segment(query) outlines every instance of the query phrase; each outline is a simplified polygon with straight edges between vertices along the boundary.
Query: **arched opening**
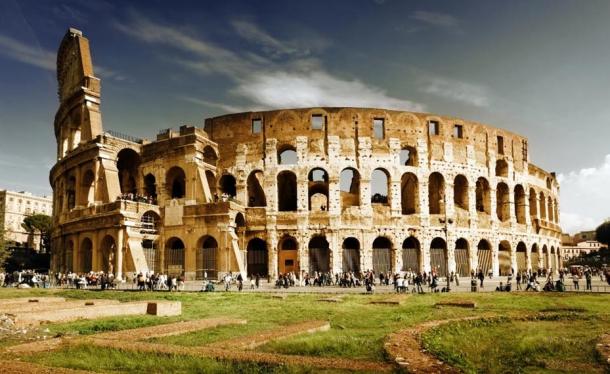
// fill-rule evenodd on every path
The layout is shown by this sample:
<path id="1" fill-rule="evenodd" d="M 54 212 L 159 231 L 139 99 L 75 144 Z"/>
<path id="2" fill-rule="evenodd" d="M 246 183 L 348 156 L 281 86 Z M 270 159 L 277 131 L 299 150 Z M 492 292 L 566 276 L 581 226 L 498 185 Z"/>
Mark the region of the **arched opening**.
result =
<path id="1" fill-rule="evenodd" d="M 402 247 L 403 251 L 402 256 L 402 271 L 412 271 L 418 273 L 422 271 L 421 260 L 421 250 L 419 241 L 415 237 L 411 236 L 404 240 Z"/>
<path id="2" fill-rule="evenodd" d="M 360 175 L 356 169 L 350 168 L 346 168 L 341 171 L 340 176 L 340 190 L 342 207 L 356 206 L 360 206 Z"/>
<path id="3" fill-rule="evenodd" d="M 174 166 L 167 171 L 166 178 L 167 187 L 165 188 L 169 191 L 171 199 L 178 199 L 186 197 L 186 178 L 184 170 L 180 167 Z"/>
<path id="4" fill-rule="evenodd" d="M 289 171 L 283 171 L 278 174 L 277 179 L 277 184 L 278 192 L 277 196 L 278 200 L 278 211 L 297 211 L 297 177 L 293 172 Z"/>
<path id="5" fill-rule="evenodd" d="M 360 273 L 360 242 L 356 238 L 350 237 L 344 240 L 342 247 L 343 251 L 342 262 L 342 268 L 344 272 L 349 272 Z"/>
<path id="6" fill-rule="evenodd" d="M 383 169 L 380 168 L 373 170 L 371 177 L 371 203 L 382 204 L 389 205 L 389 188 L 390 178 L 388 172 Z"/>
<path id="7" fill-rule="evenodd" d="M 95 199 L 94 188 L 95 177 L 93 171 L 89 169 L 84 174 L 81 180 L 80 200 L 79 205 L 83 206 L 87 206 L 94 203 Z"/>
<path id="8" fill-rule="evenodd" d="M 220 189 L 222 194 L 229 197 L 229 198 L 233 198 L 235 197 L 237 193 L 236 186 L 236 180 L 234 176 L 230 174 L 225 174 L 220 178 L 219 183 Z"/>
<path id="9" fill-rule="evenodd" d="M 215 199 L 213 200 L 216 201 L 218 197 L 217 192 L 216 178 L 215 174 L 211 171 L 206 169 L 205 174 L 206 180 L 209 188 L 211 196 Z"/>
<path id="10" fill-rule="evenodd" d="M 309 267 L 310 273 L 318 272 L 321 273 L 326 273 L 330 271 L 330 253 L 329 246 L 328 242 L 324 236 L 316 236 L 310 240 L 309 245 Z"/>
<path id="11" fill-rule="evenodd" d="M 206 277 L 214 279 L 218 277 L 218 267 L 217 263 L 218 247 L 218 242 L 213 236 L 204 236 L 199 241 L 198 250 L 196 253 L 196 260 L 197 264 L 196 269 L 196 279 L 206 279 Z"/>
<path id="12" fill-rule="evenodd" d="M 141 243 L 145 258 L 149 271 L 159 272 L 159 258 L 157 249 L 157 245 L 156 241 L 149 239 L 144 239 Z"/>
<path id="13" fill-rule="evenodd" d="M 415 147 L 410 146 L 406 146 L 401 149 L 399 156 L 399 159 L 400 165 L 412 166 L 416 166 L 417 164 L 417 153 Z"/>
<path id="14" fill-rule="evenodd" d="M 432 239 L 430 247 L 430 254 L 431 270 L 438 275 L 443 276 L 448 275 L 448 263 L 447 248 L 445 240 L 439 237 Z"/>
<path id="15" fill-rule="evenodd" d="M 157 194 L 156 179 L 155 177 L 151 172 L 144 177 L 144 181 L 145 189 L 146 196 L 152 199 L 153 204 L 156 203 Z"/>
<path id="16" fill-rule="evenodd" d="M 522 224 L 526 224 L 526 204 L 525 191 L 522 185 L 519 184 L 515 186 L 514 192 L 515 210 L 515 215 L 517 223 Z"/>
<path id="17" fill-rule="evenodd" d="M 145 234 L 157 234 L 158 232 L 160 221 L 160 216 L 156 212 L 152 211 L 146 211 L 142 216 L 140 220 L 140 233 Z"/>
<path id="18" fill-rule="evenodd" d="M 265 241 L 258 238 L 254 238 L 249 241 L 247 247 L 247 267 L 249 276 L 254 276 L 258 275 L 265 278 L 268 274 L 268 260 L 267 245 Z"/>
<path id="19" fill-rule="evenodd" d="M 496 208 L 497 216 L 500 221 L 505 222 L 509 220 L 510 216 L 510 209 L 509 190 L 508 186 L 504 183 L 498 183 L 496 191 Z"/>
<path id="20" fill-rule="evenodd" d="M 79 249 L 80 255 L 79 253 L 80 263 L 80 271 L 83 273 L 89 273 L 92 269 L 93 244 L 90 238 L 84 238 Z"/>
<path id="21" fill-rule="evenodd" d="M 141 160 L 141 159 L 138 153 L 131 149 L 127 148 L 120 151 L 117 156 L 117 167 L 121 192 L 123 194 L 137 194 L 137 187 L 136 182 L 138 174 L 138 170 Z"/>
<path id="22" fill-rule="evenodd" d="M 308 175 L 308 191 L 309 211 L 324 211 L 328 210 L 328 202 L 329 180 L 328 174 L 323 168 L 313 168 Z"/>
<path id="23" fill-rule="evenodd" d="M 68 178 L 66 191 L 68 207 L 69 210 L 75 208 L 76 202 L 76 178 L 73 176 L 71 176 Z"/>
<path id="24" fill-rule="evenodd" d="M 543 192 L 540 192 L 539 196 L 540 210 L 540 217 L 542 220 L 546 220 L 547 218 L 547 214 L 546 199 Z"/>
<path id="25" fill-rule="evenodd" d="M 547 269 L 550 267 L 549 261 L 549 257 L 548 248 L 546 245 L 543 245 L 542 249 L 541 258 L 541 264 L 542 268 Z"/>
<path id="26" fill-rule="evenodd" d="M 548 218 L 549 222 L 554 222 L 554 212 L 553 201 L 551 197 L 549 196 L 547 200 L 548 214 Z"/>
<path id="27" fill-rule="evenodd" d="M 388 238 L 384 237 L 377 237 L 373 242 L 372 246 L 373 248 L 373 271 L 378 274 L 383 273 L 392 272 L 392 242 Z"/>
<path id="28" fill-rule="evenodd" d="M 554 246 L 551 246 L 550 252 L 550 256 L 549 267 L 552 273 L 553 272 L 557 270 L 557 260 Z"/>
<path id="29" fill-rule="evenodd" d="M 439 172 L 433 172 L 429 177 L 428 189 L 429 207 L 429 214 L 445 214 L 445 184 L 444 177 Z"/>
<path id="30" fill-rule="evenodd" d="M 185 253 L 185 248 L 184 244 L 182 240 L 176 237 L 172 237 L 166 242 L 165 249 L 165 273 L 171 276 L 179 276 L 183 274 L 185 261 L 184 257 Z"/>
<path id="31" fill-rule="evenodd" d="M 476 186 L 476 207 L 477 211 L 482 213 L 491 214 L 491 192 L 489 183 L 486 178 L 481 177 L 477 179 Z"/>
<path id="32" fill-rule="evenodd" d="M 456 208 L 460 208 L 464 210 L 468 211 L 469 207 L 468 188 L 468 181 L 465 176 L 460 174 L 455 177 L 454 182 L 454 204 Z"/>
<path id="33" fill-rule="evenodd" d="M 456 271 L 456 275 L 466 275 L 470 274 L 469 248 L 469 242 L 464 238 L 459 238 L 455 244 L 455 248 L 454 255 L 455 253 Z"/>
<path id="34" fill-rule="evenodd" d="M 419 212 L 419 201 L 418 180 L 415 174 L 411 173 L 404 173 L 401 179 L 401 200 L 402 214 L 404 215 L 415 214 Z"/>
<path id="35" fill-rule="evenodd" d="M 479 241 L 477 247 L 478 267 L 486 276 L 492 269 L 492 256 L 491 245 L 487 240 L 483 239 Z"/>
<path id="36" fill-rule="evenodd" d="M 500 276 L 507 276 L 512 274 L 511 257 L 511 249 L 509 241 L 501 241 L 499 244 L 498 251 L 499 273 Z"/>
<path id="37" fill-rule="evenodd" d="M 68 241 L 66 249 L 65 247 L 64 267 L 64 271 L 67 272 L 71 272 L 76 270 L 73 266 L 74 247 L 74 243 L 72 240 Z"/>
<path id="38" fill-rule="evenodd" d="M 548 190 L 549 188 L 549 191 L 552 187 L 552 182 L 550 177 L 547 177 L 546 180 L 546 186 Z"/>
<path id="39" fill-rule="evenodd" d="M 517 271 L 522 271 L 527 270 L 527 248 L 524 242 L 519 242 L 517 245 L 516 249 Z"/>
<path id="40" fill-rule="evenodd" d="M 531 265 L 532 271 L 536 272 L 541 268 L 540 261 L 541 263 L 541 258 L 538 245 L 535 242 L 532 246 L 531 251 Z"/>
<path id="41" fill-rule="evenodd" d="M 299 272 L 298 254 L 298 244 L 295 238 L 290 236 L 286 236 L 279 242 L 279 249 L 278 270 L 280 274 L 285 274 L 290 272 L 297 273 Z"/>
<path id="42" fill-rule="evenodd" d="M 248 177 L 247 181 L 248 203 L 248 207 L 265 207 L 267 203 L 266 202 L 266 198 L 264 190 L 262 186 L 264 185 L 264 176 L 262 171 L 258 170 L 251 172 Z"/>
<path id="43" fill-rule="evenodd" d="M 100 244 L 100 251 L 102 259 L 101 264 L 101 270 L 106 273 L 114 274 L 115 264 L 115 258 L 116 246 L 115 241 L 113 237 L 107 234 L 102 240 Z"/>
<path id="44" fill-rule="evenodd" d="M 554 222 L 557 224 L 559 224 L 559 214 L 558 203 L 557 199 L 555 199 L 553 205 L 554 218 Z"/>
<path id="45" fill-rule="evenodd" d="M 298 159 L 296 150 L 293 146 L 289 145 L 284 145 L 278 149 L 278 164 L 285 165 L 292 165 L 297 164 Z"/>
<path id="46" fill-rule="evenodd" d="M 537 195 L 534 189 L 530 187 L 529 194 L 529 211 L 532 223 L 536 218 L 537 216 L 538 206 L 537 199 Z"/>
<path id="47" fill-rule="evenodd" d="M 496 176 L 501 177 L 508 177 L 508 163 L 503 159 L 501 159 L 496 161 L 495 174 Z"/>
<path id="48" fill-rule="evenodd" d="M 204 147 L 203 154 L 203 161 L 211 165 L 216 166 L 216 165 L 218 158 L 216 151 L 210 146 L 209 145 Z"/>

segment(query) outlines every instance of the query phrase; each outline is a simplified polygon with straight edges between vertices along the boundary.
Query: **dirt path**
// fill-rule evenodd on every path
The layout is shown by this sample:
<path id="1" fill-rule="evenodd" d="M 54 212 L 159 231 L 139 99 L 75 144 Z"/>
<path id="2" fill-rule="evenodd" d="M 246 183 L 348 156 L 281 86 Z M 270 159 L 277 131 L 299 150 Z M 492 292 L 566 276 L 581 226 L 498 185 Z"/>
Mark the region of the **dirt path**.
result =
<path id="1" fill-rule="evenodd" d="M 601 357 L 609 368 L 610 368 L 610 333 L 606 333 L 601 336 L 599 341 L 597 345 L 596 344 L 596 349 Z"/>
<path id="2" fill-rule="evenodd" d="M 88 374 L 93 372 L 88 371 L 76 370 L 58 367 L 48 367 L 28 362 L 16 361 L 0 360 L 0 373 L 23 374 Z"/>

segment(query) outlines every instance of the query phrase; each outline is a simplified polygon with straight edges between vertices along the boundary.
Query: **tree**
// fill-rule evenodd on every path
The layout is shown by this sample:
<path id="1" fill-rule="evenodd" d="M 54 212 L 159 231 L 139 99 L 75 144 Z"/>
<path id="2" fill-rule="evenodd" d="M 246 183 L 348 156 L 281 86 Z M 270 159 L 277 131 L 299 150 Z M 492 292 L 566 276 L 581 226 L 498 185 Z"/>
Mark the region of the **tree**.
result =
<path id="1" fill-rule="evenodd" d="M 610 219 L 608 220 L 607 220 L 596 228 L 596 240 L 601 243 L 606 245 L 606 247 L 610 248 Z"/>
<path id="2" fill-rule="evenodd" d="M 4 267 L 6 260 L 9 256 L 9 252 L 5 241 L 5 230 L 0 228 L 0 270 L 1 272 L 4 268 Z"/>
<path id="3" fill-rule="evenodd" d="M 35 235 L 38 231 L 41 236 L 41 248 L 48 252 L 49 248 L 50 240 L 50 235 L 52 227 L 52 219 L 50 216 L 43 214 L 34 214 L 25 218 L 21 226 L 30 234 Z"/>

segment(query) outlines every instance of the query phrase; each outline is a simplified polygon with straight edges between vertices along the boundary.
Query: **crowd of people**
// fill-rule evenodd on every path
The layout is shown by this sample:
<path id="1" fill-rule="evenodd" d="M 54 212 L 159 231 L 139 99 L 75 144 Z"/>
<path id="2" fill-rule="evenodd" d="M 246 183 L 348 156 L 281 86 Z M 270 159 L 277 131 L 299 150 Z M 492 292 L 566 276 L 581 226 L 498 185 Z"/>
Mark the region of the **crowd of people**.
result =
<path id="1" fill-rule="evenodd" d="M 130 201 L 151 204 L 156 204 L 156 198 L 152 196 L 148 196 L 139 194 L 129 193 L 123 193 L 117 197 L 117 201 Z"/>

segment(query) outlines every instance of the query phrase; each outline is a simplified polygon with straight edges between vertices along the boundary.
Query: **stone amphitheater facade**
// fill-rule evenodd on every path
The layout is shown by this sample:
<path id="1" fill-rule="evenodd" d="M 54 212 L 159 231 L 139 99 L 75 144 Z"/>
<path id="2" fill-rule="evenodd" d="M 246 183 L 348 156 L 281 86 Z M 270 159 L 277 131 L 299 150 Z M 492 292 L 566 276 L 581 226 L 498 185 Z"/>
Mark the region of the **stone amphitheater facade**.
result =
<path id="1" fill-rule="evenodd" d="M 57 160 L 49 175 L 54 194 L 53 268 L 57 271 L 108 271 L 122 277 L 125 273 L 153 271 L 182 274 L 188 279 L 218 277 L 227 272 L 276 276 L 283 272 L 404 271 L 436 271 L 442 275 L 454 270 L 463 276 L 478 268 L 500 275 L 514 270 L 547 268 L 555 271 L 560 266 L 559 185 L 555 176 L 530 163 L 527 139 L 508 131 L 453 117 L 373 108 L 303 108 L 232 114 L 206 119 L 204 128 L 185 126 L 161 131 L 153 142 L 103 130 L 100 109 L 100 80 L 94 75 L 87 38 L 72 28 L 62 40 L 58 55 L 59 108 L 55 120 Z"/>

